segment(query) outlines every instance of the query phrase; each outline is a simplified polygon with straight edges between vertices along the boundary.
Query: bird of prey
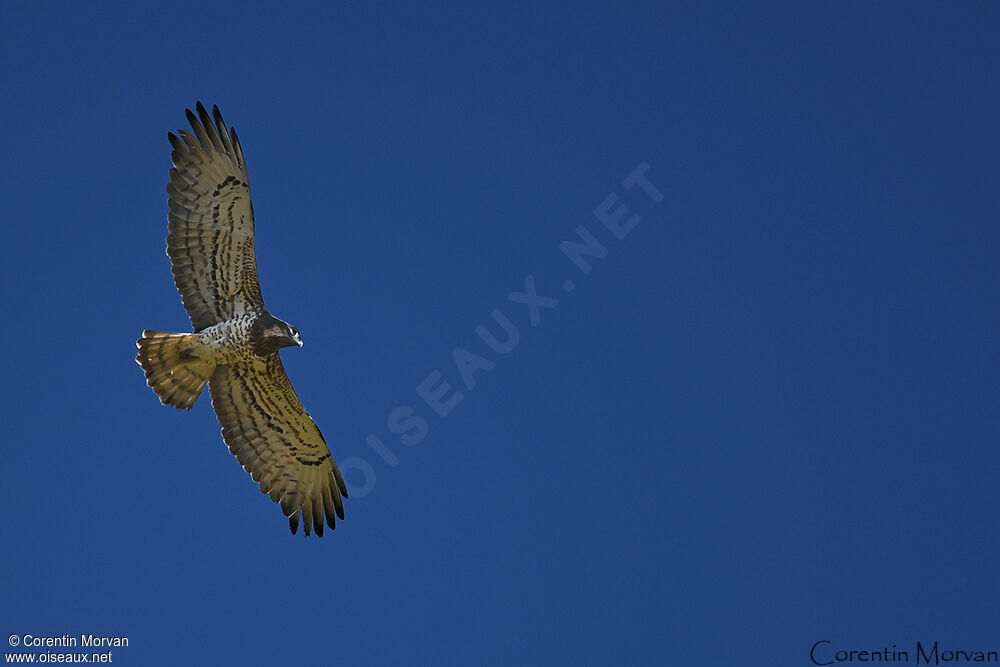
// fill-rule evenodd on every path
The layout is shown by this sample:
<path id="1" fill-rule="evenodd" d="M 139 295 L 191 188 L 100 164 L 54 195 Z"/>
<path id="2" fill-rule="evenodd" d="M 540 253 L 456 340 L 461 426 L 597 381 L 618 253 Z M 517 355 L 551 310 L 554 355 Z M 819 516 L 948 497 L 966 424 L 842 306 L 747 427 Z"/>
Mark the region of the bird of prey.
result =
<path id="1" fill-rule="evenodd" d="M 324 521 L 335 529 L 335 516 L 344 519 L 342 496 L 347 498 L 345 483 L 317 425 L 303 407 L 291 385 L 277 352 L 284 346 L 303 346 L 297 329 L 270 314 L 263 304 L 257 273 L 254 242 L 255 226 L 244 154 L 234 128 L 227 129 L 217 105 L 210 116 L 200 101 L 195 112 L 185 110 L 193 132 L 168 133 L 173 167 L 170 171 L 167 249 L 176 286 L 195 331 L 189 334 L 143 330 L 136 359 L 161 403 L 181 409 L 191 409 L 207 382 L 225 443 L 264 493 L 280 505 L 295 535 L 301 516 L 305 534 L 323 535 Z"/>

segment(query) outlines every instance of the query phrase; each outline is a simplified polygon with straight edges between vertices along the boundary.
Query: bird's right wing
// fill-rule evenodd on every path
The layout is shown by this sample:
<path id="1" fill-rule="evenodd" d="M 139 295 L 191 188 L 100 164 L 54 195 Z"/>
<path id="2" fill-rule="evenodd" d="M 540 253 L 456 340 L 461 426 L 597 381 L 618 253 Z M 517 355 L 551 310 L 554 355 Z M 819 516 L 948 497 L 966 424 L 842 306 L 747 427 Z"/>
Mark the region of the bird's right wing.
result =
<path id="1" fill-rule="evenodd" d="M 189 108 L 186 112 L 194 134 L 179 129 L 179 137 L 169 132 L 174 168 L 170 169 L 167 253 L 171 260 L 175 283 L 196 332 L 249 310 L 263 306 L 257 273 L 254 244 L 254 217 L 244 156 L 235 130 L 227 130 L 218 107 L 213 107 L 212 118 L 199 101 L 196 116 Z"/>

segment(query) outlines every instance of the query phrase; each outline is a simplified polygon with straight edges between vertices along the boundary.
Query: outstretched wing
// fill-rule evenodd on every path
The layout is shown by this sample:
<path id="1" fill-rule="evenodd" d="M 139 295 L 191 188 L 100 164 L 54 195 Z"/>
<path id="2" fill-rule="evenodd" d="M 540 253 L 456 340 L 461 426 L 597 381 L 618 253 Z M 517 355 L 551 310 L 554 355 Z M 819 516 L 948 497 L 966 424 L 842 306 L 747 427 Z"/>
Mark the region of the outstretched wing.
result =
<path id="1" fill-rule="evenodd" d="M 313 526 L 318 536 L 323 536 L 323 517 L 331 528 L 335 528 L 335 516 L 344 519 L 342 496 L 347 497 L 344 481 L 316 424 L 302 406 L 290 383 L 279 357 L 275 354 L 233 366 L 218 366 L 210 380 L 212 402 L 222 428 L 223 437 L 230 450 L 260 486 L 261 491 L 280 504 L 285 515 L 289 517 L 291 532 L 296 534 L 301 514 L 307 536 Z"/>
<path id="2" fill-rule="evenodd" d="M 173 164 L 168 185 L 169 229 L 167 253 L 171 260 L 175 283 L 196 332 L 246 311 L 263 306 L 258 279 L 254 247 L 254 218 L 243 152 L 235 130 L 226 128 L 218 107 L 213 107 L 212 118 L 199 101 L 196 116 L 189 108 L 186 112 L 194 134 L 179 129 L 179 137 L 169 132 L 168 138 L 173 148 L 171 156 Z"/>

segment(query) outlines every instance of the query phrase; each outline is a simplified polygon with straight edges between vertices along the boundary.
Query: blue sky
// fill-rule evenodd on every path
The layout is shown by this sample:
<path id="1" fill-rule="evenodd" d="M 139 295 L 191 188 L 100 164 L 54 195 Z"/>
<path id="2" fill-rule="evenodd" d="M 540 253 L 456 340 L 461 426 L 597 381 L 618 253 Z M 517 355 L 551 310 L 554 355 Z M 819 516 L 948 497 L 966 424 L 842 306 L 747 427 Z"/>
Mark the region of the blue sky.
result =
<path id="1" fill-rule="evenodd" d="M 943 649 L 997 650 L 1000 468 L 998 405 L 998 7 L 987 3 L 737 4 L 362 6 L 6 3 L 0 33 L 5 141 L 2 187 L 8 241 L 0 246 L 5 327 L 2 631 L 19 636 L 127 635 L 116 664 L 810 664 L 810 647 L 907 650 L 938 641 Z M 216 103 L 240 135 L 249 165 L 263 294 L 269 309 L 301 330 L 306 346 L 281 355 L 304 405 L 318 421 L 353 490 L 345 521 L 321 539 L 290 535 L 279 508 L 259 492 L 224 446 L 206 393 L 190 414 L 160 406 L 133 359 L 142 329 L 190 330 L 165 257 L 168 131 L 185 126 L 184 108 Z M 517 346 L 499 355 L 475 333 L 497 309 L 518 329 Z M 585 275 L 559 247 L 582 229 L 607 251 Z M 443 418 L 416 391 L 435 371 L 462 400 Z M 407 445 L 387 422 L 401 406 L 426 420 L 426 435 Z M 594 214 L 620 207 L 641 220 L 620 240 Z M 452 358 L 458 348 L 487 360 L 468 389 Z M 529 276 L 549 305 L 535 313 L 517 299 Z M 624 182 L 639 167 L 663 199 Z"/>

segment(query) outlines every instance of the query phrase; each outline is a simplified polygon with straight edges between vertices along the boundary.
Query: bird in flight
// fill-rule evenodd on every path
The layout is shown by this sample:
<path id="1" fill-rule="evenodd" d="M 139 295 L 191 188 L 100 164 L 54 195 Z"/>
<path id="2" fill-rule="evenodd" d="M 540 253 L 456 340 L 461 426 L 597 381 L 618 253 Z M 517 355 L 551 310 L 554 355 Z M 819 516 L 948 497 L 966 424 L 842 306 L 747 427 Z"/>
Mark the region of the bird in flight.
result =
<path id="1" fill-rule="evenodd" d="M 242 466 L 288 517 L 291 533 L 296 534 L 301 517 L 305 534 L 323 535 L 324 523 L 335 529 L 335 516 L 344 519 L 343 498 L 348 498 L 345 483 L 317 425 L 302 406 L 281 363 L 278 351 L 283 347 L 303 345 L 298 330 L 270 314 L 264 306 L 257 273 L 254 242 L 255 226 L 244 153 L 234 129 L 226 127 L 217 105 L 210 115 L 199 101 L 195 112 L 185 110 L 193 132 L 168 133 L 173 167 L 170 171 L 167 249 L 176 286 L 193 326 L 193 333 L 141 332 L 136 359 L 161 403 L 180 409 L 191 409 L 207 382 L 224 441 Z"/>

